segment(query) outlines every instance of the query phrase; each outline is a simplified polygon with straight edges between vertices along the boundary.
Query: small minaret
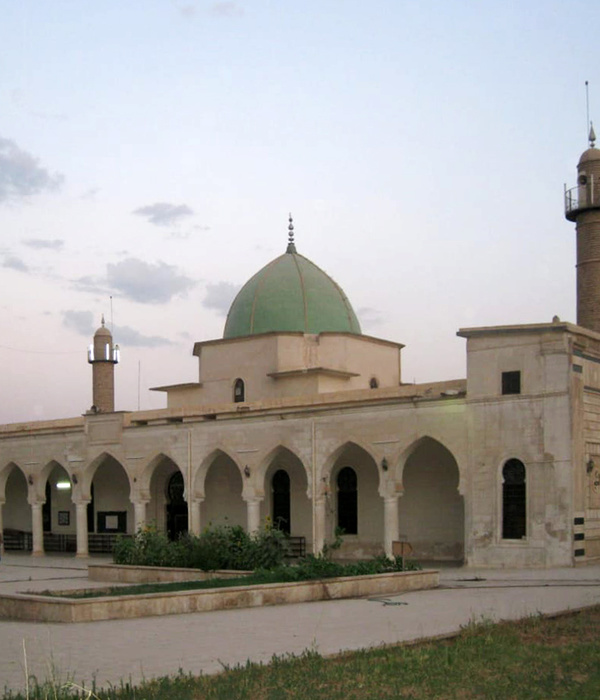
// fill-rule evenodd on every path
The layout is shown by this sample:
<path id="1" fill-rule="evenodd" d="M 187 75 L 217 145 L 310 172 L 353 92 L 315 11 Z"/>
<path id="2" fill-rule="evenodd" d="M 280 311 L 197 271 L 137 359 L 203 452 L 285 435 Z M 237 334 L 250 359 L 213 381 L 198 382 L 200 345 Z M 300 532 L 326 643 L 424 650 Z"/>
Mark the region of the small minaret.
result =
<path id="1" fill-rule="evenodd" d="M 589 147 L 581 156 L 577 168 L 578 175 L 577 186 L 569 190 L 565 189 L 565 215 L 568 220 L 576 223 L 577 247 L 577 324 L 594 331 L 600 333 L 600 150 L 594 147 L 596 138 L 592 124 L 590 124 Z"/>
<path id="2" fill-rule="evenodd" d="M 102 316 L 101 327 L 95 332 L 93 341 L 88 350 L 88 362 L 93 366 L 93 405 L 90 412 L 114 412 L 114 365 L 118 363 L 120 358 L 120 353 L 118 345 L 113 345 L 111 332 L 105 326 L 104 316 Z"/>

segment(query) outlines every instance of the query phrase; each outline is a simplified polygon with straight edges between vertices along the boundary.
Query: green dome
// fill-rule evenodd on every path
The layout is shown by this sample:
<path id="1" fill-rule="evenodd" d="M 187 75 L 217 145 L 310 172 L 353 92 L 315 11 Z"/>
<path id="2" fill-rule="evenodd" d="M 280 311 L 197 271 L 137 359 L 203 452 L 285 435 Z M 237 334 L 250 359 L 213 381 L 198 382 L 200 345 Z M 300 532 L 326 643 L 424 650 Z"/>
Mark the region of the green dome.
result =
<path id="1" fill-rule="evenodd" d="M 271 332 L 300 332 L 314 334 L 322 332 L 341 332 L 361 334 L 360 325 L 349 301 L 343 291 L 326 273 L 305 257 L 297 253 L 291 238 L 287 252 L 266 265 L 243 286 L 230 307 L 223 335 L 225 339 Z"/>

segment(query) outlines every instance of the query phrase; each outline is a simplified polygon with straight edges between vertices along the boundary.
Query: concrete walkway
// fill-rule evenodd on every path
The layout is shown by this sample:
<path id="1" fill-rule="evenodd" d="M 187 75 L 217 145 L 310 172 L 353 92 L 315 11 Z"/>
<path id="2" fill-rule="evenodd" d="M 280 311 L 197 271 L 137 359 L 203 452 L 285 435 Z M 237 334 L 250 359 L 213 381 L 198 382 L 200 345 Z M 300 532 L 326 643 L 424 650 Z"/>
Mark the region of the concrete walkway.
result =
<path id="1" fill-rule="evenodd" d="M 583 568 L 542 570 L 443 569 L 441 589 L 404 594 L 386 599 L 355 599 L 193 614 L 74 624 L 31 623 L 0 620 L 0 689 L 24 690 L 27 672 L 39 680 L 73 681 L 89 686 L 94 678 L 99 687 L 176 673 L 180 670 L 195 673 L 213 673 L 245 661 L 268 662 L 273 655 L 298 654 L 309 648 L 326 655 L 346 650 L 399 642 L 452 633 L 472 621 L 484 619 L 514 619 L 536 613 L 551 613 L 600 603 L 600 565 Z M 32 558 L 26 555 L 5 555 L 0 564 L 0 592 L 31 591 L 87 587 L 86 568 L 90 560 L 61 557 Z"/>

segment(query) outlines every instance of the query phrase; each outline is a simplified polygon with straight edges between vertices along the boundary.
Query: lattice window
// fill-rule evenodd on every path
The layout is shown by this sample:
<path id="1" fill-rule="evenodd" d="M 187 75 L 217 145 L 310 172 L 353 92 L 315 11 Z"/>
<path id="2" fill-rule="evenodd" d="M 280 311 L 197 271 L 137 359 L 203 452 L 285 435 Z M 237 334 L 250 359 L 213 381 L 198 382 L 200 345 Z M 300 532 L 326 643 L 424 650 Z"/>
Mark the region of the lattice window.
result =
<path id="1" fill-rule="evenodd" d="M 519 459 L 509 459 L 503 467 L 502 512 L 503 517 L 502 524 L 502 539 L 523 539 L 526 535 L 526 472 L 524 464 Z"/>

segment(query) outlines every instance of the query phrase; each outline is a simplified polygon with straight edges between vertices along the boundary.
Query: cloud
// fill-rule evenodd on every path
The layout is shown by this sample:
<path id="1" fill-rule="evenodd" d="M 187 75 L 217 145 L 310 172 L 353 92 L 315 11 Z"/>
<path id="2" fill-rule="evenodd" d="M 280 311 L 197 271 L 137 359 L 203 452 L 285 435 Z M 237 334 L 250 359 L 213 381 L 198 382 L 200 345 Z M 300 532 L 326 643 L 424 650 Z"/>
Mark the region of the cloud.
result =
<path id="1" fill-rule="evenodd" d="M 52 191 L 58 189 L 64 180 L 63 175 L 56 173 L 52 175 L 44 168 L 39 165 L 39 161 L 30 154 L 21 150 L 12 140 L 0 138 L 0 202 L 14 200 L 38 194 L 45 191 Z"/>
<path id="2" fill-rule="evenodd" d="M 111 293 L 107 286 L 106 280 L 98 277 L 87 275 L 73 280 L 74 288 L 79 291 L 105 295 Z"/>
<path id="3" fill-rule="evenodd" d="M 218 311 L 221 315 L 226 315 L 237 293 L 242 285 L 235 285 L 228 282 L 221 281 L 213 284 L 206 284 L 206 295 L 202 303 L 205 308 L 214 309 Z"/>
<path id="4" fill-rule="evenodd" d="M 356 313 L 362 325 L 366 327 L 371 327 L 381 325 L 385 320 L 378 310 L 370 307 L 361 307 L 356 310 Z"/>
<path id="5" fill-rule="evenodd" d="M 2 267 L 22 272 L 29 272 L 29 267 L 19 258 L 15 256 L 9 255 L 5 255 L 3 260 Z"/>
<path id="6" fill-rule="evenodd" d="M 68 121 L 68 116 L 63 113 L 52 113 L 36 111 L 30 111 L 29 113 L 33 116 L 44 120 L 59 121 Z"/>
<path id="7" fill-rule="evenodd" d="M 169 226 L 177 223 L 183 218 L 194 214 L 193 210 L 185 204 L 177 205 L 165 202 L 158 202 L 153 204 L 138 208 L 131 213 L 146 217 L 149 222 L 158 226 Z"/>
<path id="8" fill-rule="evenodd" d="M 113 337 L 118 344 L 127 347 L 158 347 L 176 344 L 168 338 L 157 336 L 147 336 L 128 326 L 115 326 L 113 333 Z"/>
<path id="9" fill-rule="evenodd" d="M 227 1 L 220 2 L 217 2 L 213 4 L 210 10 L 210 14 L 217 17 L 229 17 L 240 16 L 244 14 L 242 9 L 237 2 Z"/>
<path id="10" fill-rule="evenodd" d="M 87 190 L 82 194 L 80 195 L 80 199 L 95 199 L 96 195 L 102 190 L 100 188 L 96 187 L 97 188 L 92 188 Z"/>
<path id="11" fill-rule="evenodd" d="M 44 249 L 58 251 L 62 249 L 64 245 L 64 241 L 61 239 L 27 239 L 23 240 L 23 244 L 29 247 L 37 249 Z"/>
<path id="12" fill-rule="evenodd" d="M 117 343 L 129 347 L 156 347 L 175 344 L 170 339 L 158 336 L 147 336 L 134 329 L 129 326 L 115 326 L 112 330 L 113 339 Z M 67 310 L 62 312 L 63 320 L 63 325 L 81 335 L 91 338 L 99 325 L 94 320 L 92 312 L 86 311 Z"/>
<path id="13" fill-rule="evenodd" d="M 106 283 L 109 287 L 122 293 L 125 297 L 141 303 L 166 303 L 174 296 L 183 295 L 196 284 L 192 279 L 180 273 L 177 268 L 162 262 L 155 264 L 150 264 L 136 258 L 129 258 L 121 262 L 107 265 L 107 276 Z"/>
<path id="14" fill-rule="evenodd" d="M 84 311 L 68 310 L 63 312 L 63 325 L 68 328 L 82 335 L 88 336 L 92 336 L 96 329 L 94 322 L 92 311 Z"/>
<path id="15" fill-rule="evenodd" d="M 196 8 L 190 4 L 186 4 L 178 7 L 180 14 L 187 19 L 193 18 L 196 14 Z"/>

